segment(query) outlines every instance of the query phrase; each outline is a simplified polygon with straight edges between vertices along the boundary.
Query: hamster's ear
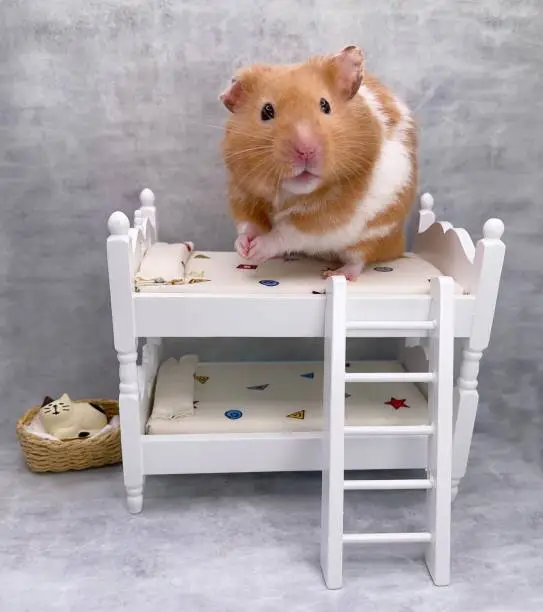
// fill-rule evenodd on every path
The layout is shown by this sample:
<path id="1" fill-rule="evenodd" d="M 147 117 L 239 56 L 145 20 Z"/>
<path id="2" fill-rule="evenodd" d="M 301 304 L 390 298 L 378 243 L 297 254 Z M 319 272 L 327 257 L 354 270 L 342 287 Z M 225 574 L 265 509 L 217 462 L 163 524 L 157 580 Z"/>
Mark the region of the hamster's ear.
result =
<path id="1" fill-rule="evenodd" d="M 233 78 L 229 86 L 219 97 L 220 100 L 230 112 L 234 113 L 242 102 L 244 97 L 244 89 L 241 80 Z"/>
<path id="2" fill-rule="evenodd" d="M 331 57 L 329 64 L 333 71 L 333 77 L 334 83 L 340 95 L 346 100 L 350 100 L 357 92 L 363 82 L 364 74 L 364 56 L 362 50 L 356 46 L 352 45 L 346 47 Z"/>

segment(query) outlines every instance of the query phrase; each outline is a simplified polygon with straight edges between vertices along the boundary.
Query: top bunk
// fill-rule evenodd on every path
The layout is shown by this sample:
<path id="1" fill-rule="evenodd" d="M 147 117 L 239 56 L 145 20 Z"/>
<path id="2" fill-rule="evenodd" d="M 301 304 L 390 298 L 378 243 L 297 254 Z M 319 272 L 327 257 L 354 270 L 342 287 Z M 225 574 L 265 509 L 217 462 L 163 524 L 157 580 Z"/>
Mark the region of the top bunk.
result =
<path id="1" fill-rule="evenodd" d="M 135 276 L 134 290 L 139 293 L 200 294 L 273 295 L 324 295 L 327 282 L 322 273 L 328 269 L 326 262 L 297 255 L 276 258 L 255 266 L 234 252 L 197 251 L 191 243 L 170 244 L 157 242 L 148 249 Z M 381 294 L 427 294 L 431 279 L 442 274 L 440 270 L 428 261 L 414 253 L 407 253 L 398 259 L 369 266 L 356 281 L 349 283 L 349 293 L 354 294 L 370 295 Z M 455 283 L 455 292 L 461 295 L 465 291 L 459 283 Z"/>
<path id="2" fill-rule="evenodd" d="M 114 212 L 109 219 L 108 262 L 112 301 L 120 301 L 133 311 L 138 336 L 314 336 L 321 336 L 327 283 L 323 276 L 327 262 L 295 255 L 273 259 L 258 266 L 240 258 L 237 253 L 200 250 L 191 242 L 165 243 L 157 240 L 157 214 L 154 195 L 148 188 L 140 193 L 141 207 L 135 211 L 133 226 L 123 212 Z M 456 336 L 469 336 L 474 305 L 478 296 L 487 304 L 492 316 L 498 289 L 505 247 L 501 239 L 505 227 L 499 219 L 489 219 L 484 225 L 482 238 L 475 243 L 466 230 L 436 220 L 431 194 L 421 196 L 417 231 L 410 251 L 396 260 L 369 266 L 356 281 L 348 283 L 348 307 L 367 320 L 417 320 L 425 318 L 429 308 L 431 279 L 443 275 L 453 277 L 456 306 Z M 183 317 L 179 316 L 179 300 L 183 301 Z M 281 323 L 281 329 L 270 328 Z"/>

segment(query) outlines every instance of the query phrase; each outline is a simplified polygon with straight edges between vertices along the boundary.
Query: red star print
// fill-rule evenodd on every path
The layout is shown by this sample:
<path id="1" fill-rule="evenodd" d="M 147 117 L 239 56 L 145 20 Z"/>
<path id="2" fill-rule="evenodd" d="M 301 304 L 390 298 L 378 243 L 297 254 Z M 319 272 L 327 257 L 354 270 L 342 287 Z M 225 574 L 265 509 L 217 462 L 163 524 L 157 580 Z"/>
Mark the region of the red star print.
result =
<path id="1" fill-rule="evenodd" d="M 404 407 L 409 408 L 409 407 L 406 403 L 406 399 L 396 399 L 398 398 L 391 397 L 391 399 L 384 404 L 392 406 L 395 410 L 397 410 Z"/>

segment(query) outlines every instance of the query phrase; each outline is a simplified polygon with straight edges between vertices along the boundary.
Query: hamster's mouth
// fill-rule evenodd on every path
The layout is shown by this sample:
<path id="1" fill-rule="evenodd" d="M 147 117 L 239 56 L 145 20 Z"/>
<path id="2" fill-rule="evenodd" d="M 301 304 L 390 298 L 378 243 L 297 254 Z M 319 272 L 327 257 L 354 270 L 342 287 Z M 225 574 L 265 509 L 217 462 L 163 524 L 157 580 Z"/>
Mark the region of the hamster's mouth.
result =
<path id="1" fill-rule="evenodd" d="M 303 183 L 311 180 L 315 178 L 320 178 L 316 175 L 306 169 L 299 174 L 293 177 L 292 176 L 292 180 Z"/>
<path id="2" fill-rule="evenodd" d="M 304 170 L 296 175 L 285 179 L 282 181 L 282 185 L 285 190 L 291 193 L 300 195 L 304 194 L 308 194 L 314 191 L 321 183 L 321 177 L 308 170 Z"/>

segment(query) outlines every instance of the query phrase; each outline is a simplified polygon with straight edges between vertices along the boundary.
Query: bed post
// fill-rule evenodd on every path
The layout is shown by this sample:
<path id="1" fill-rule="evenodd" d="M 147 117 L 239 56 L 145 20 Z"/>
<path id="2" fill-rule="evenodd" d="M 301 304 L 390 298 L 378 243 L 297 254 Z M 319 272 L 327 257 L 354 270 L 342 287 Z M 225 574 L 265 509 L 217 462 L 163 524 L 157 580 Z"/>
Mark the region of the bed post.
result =
<path id="1" fill-rule="evenodd" d="M 422 233 L 428 229 L 436 220 L 436 216 L 433 210 L 434 204 L 434 200 L 433 196 L 429 193 L 424 193 L 420 199 L 419 221 L 418 228 L 418 233 Z"/>
<path id="2" fill-rule="evenodd" d="M 155 202 L 155 196 L 152 190 L 148 188 L 143 188 L 139 195 L 140 207 L 135 212 L 134 225 L 142 228 L 142 232 L 145 225 L 144 221 L 147 220 L 148 224 L 146 228 L 147 231 L 143 237 L 146 249 L 150 248 L 157 239 L 157 218 Z M 149 399 L 152 385 L 162 358 L 162 338 L 147 338 L 142 350 L 142 363 L 145 374 L 145 403 Z"/>
<path id="3" fill-rule="evenodd" d="M 501 240 L 504 230 L 504 223 L 498 219 L 489 219 L 483 226 L 483 238 L 478 241 L 475 252 L 473 281 L 469 291 L 476 296 L 470 336 L 464 343 L 461 360 L 460 369 L 454 396 L 454 419 L 452 490 L 453 500 L 458 492 L 459 484 L 466 471 L 477 411 L 479 396 L 477 389 L 480 361 L 484 351 L 489 344 L 500 282 L 505 251 L 505 245 Z"/>
<path id="4" fill-rule="evenodd" d="M 129 220 L 123 212 L 115 212 L 109 217 L 108 226 L 110 234 L 107 240 L 107 255 L 113 328 L 114 345 L 118 355 L 119 367 L 119 404 L 124 483 L 126 488 L 128 509 L 132 514 L 142 510 L 144 480 L 141 441 L 144 425 L 140 403 L 137 362 L 137 341 L 135 329 L 133 290 L 134 271 L 133 250 L 129 233 Z"/>
<path id="5" fill-rule="evenodd" d="M 148 188 L 144 188 L 140 193 L 139 197 L 141 206 L 139 210 L 140 210 L 142 217 L 150 220 L 154 229 L 156 236 L 157 234 L 157 222 L 156 217 L 155 196 L 153 192 Z"/>

